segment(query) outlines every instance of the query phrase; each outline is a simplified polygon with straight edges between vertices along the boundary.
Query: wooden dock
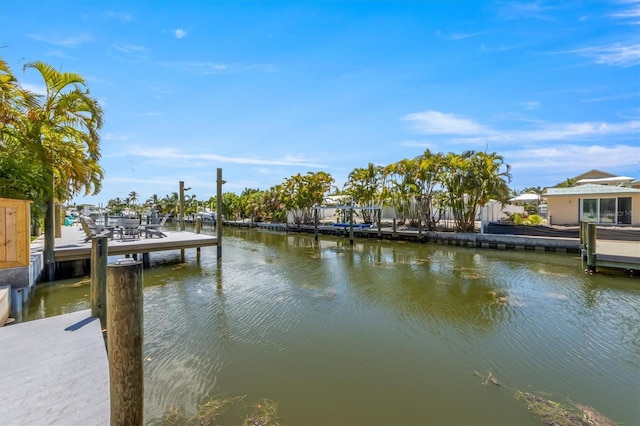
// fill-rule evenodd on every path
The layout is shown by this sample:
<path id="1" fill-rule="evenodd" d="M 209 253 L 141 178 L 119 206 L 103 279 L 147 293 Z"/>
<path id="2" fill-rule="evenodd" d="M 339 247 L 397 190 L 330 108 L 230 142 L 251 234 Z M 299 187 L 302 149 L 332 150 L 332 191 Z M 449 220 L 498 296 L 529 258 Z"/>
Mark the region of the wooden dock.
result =
<path id="1" fill-rule="evenodd" d="M 603 240 L 597 240 L 596 247 L 596 265 L 599 267 L 622 269 L 630 271 L 640 271 L 640 242 Z"/>
<path id="2" fill-rule="evenodd" d="M 209 235 L 175 231 L 163 231 L 167 236 L 162 238 L 157 237 L 147 238 L 143 236 L 138 239 L 128 239 L 124 241 L 116 238 L 108 240 L 108 250 L 109 256 L 122 255 L 194 248 L 217 245 L 217 238 Z M 62 227 L 62 238 L 55 238 L 55 262 L 63 262 L 77 260 L 89 260 L 91 253 L 91 241 L 85 243 L 85 234 L 80 227 L 74 226 L 70 227 Z M 42 249 L 37 243 L 32 245 L 32 251 Z"/>
<path id="3" fill-rule="evenodd" d="M 528 250 L 544 252 L 576 253 L 580 254 L 582 250 L 580 238 L 531 236 L 525 235 L 442 232 L 424 231 L 420 232 L 416 229 L 400 228 L 394 231 L 388 227 L 383 227 L 379 233 L 377 227 L 361 227 L 354 227 L 353 236 L 359 238 L 377 238 L 393 240 L 401 240 L 422 243 L 433 243 L 478 248 L 486 248 L 504 250 Z M 640 274 L 640 241 L 598 239 L 596 245 L 597 266 L 602 267 L 626 270 L 632 275 Z M 314 225 L 296 225 L 276 223 L 225 222 L 225 225 L 240 227 L 255 227 L 262 230 L 292 233 L 314 233 Z M 350 232 L 348 226 L 333 226 L 321 225 L 317 228 L 319 234 L 348 237 Z"/>
<path id="4" fill-rule="evenodd" d="M 0 423 L 4 425 L 104 425 L 110 423 L 110 403 L 109 370 L 105 344 L 98 319 L 90 316 L 89 309 L 68 314 L 22 323 L 0 328 L 0 364 L 2 368 L 0 375 Z"/>

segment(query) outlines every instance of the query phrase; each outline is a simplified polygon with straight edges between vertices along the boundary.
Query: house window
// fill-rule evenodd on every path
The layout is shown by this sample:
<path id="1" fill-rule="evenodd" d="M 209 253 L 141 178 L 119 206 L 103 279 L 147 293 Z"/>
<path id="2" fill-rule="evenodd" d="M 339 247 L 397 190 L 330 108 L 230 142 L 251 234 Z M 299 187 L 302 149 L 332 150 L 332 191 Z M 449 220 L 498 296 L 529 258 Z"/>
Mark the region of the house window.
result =
<path id="1" fill-rule="evenodd" d="M 632 197 L 622 197 L 620 198 L 595 198 L 583 199 L 581 205 L 581 220 L 587 222 L 610 224 L 631 224 L 632 215 L 631 206 Z"/>
<path id="2" fill-rule="evenodd" d="M 589 222 L 597 222 L 597 211 L 598 213 L 597 204 L 598 199 L 583 199 L 582 206 L 582 221 Z"/>
<path id="3" fill-rule="evenodd" d="M 616 198 L 603 198 L 599 200 L 599 218 L 598 223 L 616 223 Z"/>
<path id="4" fill-rule="evenodd" d="M 632 197 L 623 197 L 618 199 L 618 206 L 617 213 L 618 219 L 617 223 L 622 224 L 632 224 L 632 210 L 631 206 L 632 202 Z"/>

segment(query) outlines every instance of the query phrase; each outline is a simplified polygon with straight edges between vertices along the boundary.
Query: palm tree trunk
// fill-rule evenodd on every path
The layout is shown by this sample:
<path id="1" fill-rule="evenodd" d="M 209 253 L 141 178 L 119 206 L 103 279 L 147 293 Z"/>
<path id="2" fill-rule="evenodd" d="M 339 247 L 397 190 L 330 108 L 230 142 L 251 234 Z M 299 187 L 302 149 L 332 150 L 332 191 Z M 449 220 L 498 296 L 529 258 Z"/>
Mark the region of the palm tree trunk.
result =
<path id="1" fill-rule="evenodd" d="M 51 195 L 47 201 L 47 205 L 44 224 L 45 241 L 44 250 L 45 275 L 44 279 L 47 281 L 55 281 L 55 257 L 54 253 L 55 247 L 55 235 L 54 231 L 55 217 L 53 181 L 54 182 L 53 174 L 48 174 L 51 178 Z"/>

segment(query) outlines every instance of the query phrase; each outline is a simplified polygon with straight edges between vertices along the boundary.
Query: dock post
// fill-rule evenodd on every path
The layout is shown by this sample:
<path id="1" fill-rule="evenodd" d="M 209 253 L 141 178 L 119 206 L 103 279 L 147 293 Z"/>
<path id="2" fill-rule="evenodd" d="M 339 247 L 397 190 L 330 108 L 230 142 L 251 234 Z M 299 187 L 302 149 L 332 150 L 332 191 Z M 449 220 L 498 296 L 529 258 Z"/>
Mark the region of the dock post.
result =
<path id="1" fill-rule="evenodd" d="M 584 221 L 580 221 L 579 233 L 580 249 L 581 267 L 584 267 L 585 263 L 587 259 L 587 241 L 588 223 Z"/>
<path id="2" fill-rule="evenodd" d="M 150 253 L 146 252 L 147 253 L 142 253 L 143 270 L 144 269 L 149 269 L 150 267 Z"/>
<path id="3" fill-rule="evenodd" d="M 196 219 L 195 232 L 196 234 L 200 234 L 201 233 L 202 219 L 199 215 Z M 197 247 L 196 251 L 197 255 L 197 261 L 200 261 L 201 255 L 201 251 L 200 247 Z"/>
<path id="4" fill-rule="evenodd" d="M 137 262 L 121 260 L 107 266 L 107 347 L 109 366 L 110 396 L 110 411 L 111 425 L 143 425 L 143 295 L 142 264 Z"/>
<path id="5" fill-rule="evenodd" d="M 420 217 L 418 217 L 418 241 L 421 242 L 422 242 L 422 222 Z"/>
<path id="6" fill-rule="evenodd" d="M 354 241 L 353 222 L 353 206 L 350 206 L 349 213 L 349 234 L 350 244 L 353 245 Z"/>
<path id="7" fill-rule="evenodd" d="M 90 270 L 91 282 L 91 315 L 99 318 L 102 329 L 106 327 L 107 316 L 106 295 L 106 282 L 108 251 L 108 237 L 104 236 L 92 237 L 91 262 Z"/>
<path id="8" fill-rule="evenodd" d="M 381 221 L 382 213 L 382 208 L 379 208 L 377 212 L 377 221 L 378 235 L 378 239 L 382 238 L 381 237 L 381 231 L 382 225 Z"/>
<path id="9" fill-rule="evenodd" d="M 592 273 L 596 273 L 596 249 L 597 229 L 595 223 L 588 223 L 587 242 L 587 272 Z"/>
<path id="10" fill-rule="evenodd" d="M 179 181 L 179 230 L 184 233 L 185 229 L 185 217 L 184 194 L 185 190 L 184 185 L 184 181 Z M 181 248 L 180 253 L 180 258 L 182 263 L 186 262 L 185 261 L 185 250 Z"/>
<path id="11" fill-rule="evenodd" d="M 61 228 L 64 221 L 61 205 L 59 203 L 55 203 L 54 207 L 55 211 L 55 238 L 61 238 L 62 234 Z"/>
<path id="12" fill-rule="evenodd" d="M 185 212 L 184 203 L 184 191 L 185 193 L 184 185 L 184 181 L 179 181 L 179 230 L 181 231 L 185 231 L 185 220 L 184 216 Z"/>
<path id="13" fill-rule="evenodd" d="M 392 230 L 392 237 L 395 238 L 397 237 L 397 218 L 394 217 L 393 219 Z"/>
<path id="14" fill-rule="evenodd" d="M 318 209 L 317 205 L 314 205 L 314 240 L 317 241 L 318 239 Z"/>
<path id="15" fill-rule="evenodd" d="M 217 168 L 216 191 L 216 226 L 217 248 L 217 254 L 216 252 L 217 259 L 221 259 L 222 255 L 222 186 L 224 182 L 222 178 L 222 168 Z"/>

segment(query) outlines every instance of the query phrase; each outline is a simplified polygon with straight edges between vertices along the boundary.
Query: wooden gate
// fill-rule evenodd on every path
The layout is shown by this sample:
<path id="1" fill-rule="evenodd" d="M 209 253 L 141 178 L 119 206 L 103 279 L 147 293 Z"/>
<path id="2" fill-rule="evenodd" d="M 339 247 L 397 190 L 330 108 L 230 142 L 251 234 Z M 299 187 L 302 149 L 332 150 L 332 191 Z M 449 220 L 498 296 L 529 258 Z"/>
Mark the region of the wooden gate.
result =
<path id="1" fill-rule="evenodd" d="M 30 201 L 0 198 L 0 269 L 26 266 L 30 266 Z"/>

